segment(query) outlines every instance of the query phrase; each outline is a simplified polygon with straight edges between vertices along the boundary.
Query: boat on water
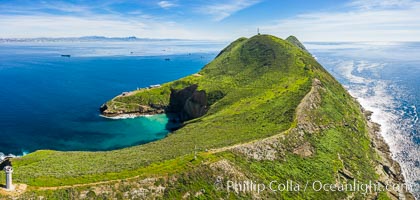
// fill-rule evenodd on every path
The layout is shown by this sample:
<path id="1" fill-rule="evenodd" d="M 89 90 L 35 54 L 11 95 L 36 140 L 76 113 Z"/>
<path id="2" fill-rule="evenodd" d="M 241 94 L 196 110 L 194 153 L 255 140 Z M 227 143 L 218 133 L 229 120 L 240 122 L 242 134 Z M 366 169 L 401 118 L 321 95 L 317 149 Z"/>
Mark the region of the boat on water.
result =
<path id="1" fill-rule="evenodd" d="M 61 57 L 71 57 L 71 55 L 67 54 L 62 54 Z"/>

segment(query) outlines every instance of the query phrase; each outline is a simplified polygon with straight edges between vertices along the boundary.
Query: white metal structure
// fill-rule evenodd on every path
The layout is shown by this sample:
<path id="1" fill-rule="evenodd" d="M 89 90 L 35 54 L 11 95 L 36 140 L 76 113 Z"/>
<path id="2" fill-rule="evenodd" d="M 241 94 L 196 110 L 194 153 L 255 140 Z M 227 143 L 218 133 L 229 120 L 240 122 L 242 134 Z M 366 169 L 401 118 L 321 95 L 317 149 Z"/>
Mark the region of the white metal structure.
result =
<path id="1" fill-rule="evenodd" d="M 9 190 L 14 190 L 14 188 L 12 182 L 12 178 L 13 168 L 11 166 L 8 166 L 4 167 L 4 170 L 6 174 L 6 189 Z"/>

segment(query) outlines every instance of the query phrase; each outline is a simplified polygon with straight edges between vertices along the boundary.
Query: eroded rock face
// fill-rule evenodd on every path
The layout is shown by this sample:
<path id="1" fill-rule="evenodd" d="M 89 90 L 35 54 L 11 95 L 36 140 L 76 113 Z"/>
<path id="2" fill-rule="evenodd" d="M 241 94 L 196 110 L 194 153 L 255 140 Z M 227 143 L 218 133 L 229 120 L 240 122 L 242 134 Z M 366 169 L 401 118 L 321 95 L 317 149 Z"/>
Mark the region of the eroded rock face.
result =
<path id="1" fill-rule="evenodd" d="M 207 96 L 204 90 L 197 91 L 198 86 L 195 84 L 180 90 L 171 90 L 170 102 L 166 112 L 172 113 L 176 113 L 181 121 L 185 121 L 203 116 L 207 111 Z"/>
<path id="2" fill-rule="evenodd" d="M 190 98 L 188 98 L 184 105 L 183 111 L 182 113 L 184 118 L 187 119 L 192 118 L 190 119 L 197 118 L 202 116 L 206 113 L 207 109 L 207 106 L 206 108 L 207 103 L 206 92 L 202 90 L 203 91 L 195 91 Z"/>
<path id="3" fill-rule="evenodd" d="M 108 106 L 105 104 L 104 104 L 99 108 L 101 109 L 99 109 L 101 113 L 102 113 L 108 109 Z"/>
<path id="4" fill-rule="evenodd" d="M 152 103 L 145 105 L 138 105 L 138 109 L 132 109 L 116 108 L 115 105 L 113 107 L 106 104 L 102 105 L 99 110 L 101 114 L 107 116 L 112 117 L 121 115 L 125 114 L 140 115 L 151 115 L 165 113 L 172 113 L 176 115 L 178 120 L 182 122 L 185 121 L 200 117 L 206 114 L 208 105 L 208 98 L 206 92 L 203 90 L 197 90 L 198 85 L 194 84 L 179 90 L 172 89 L 170 96 L 169 105 L 164 105 Z"/>
<path id="5" fill-rule="evenodd" d="M 182 111 L 186 102 L 193 94 L 196 91 L 198 87 L 199 86 L 194 84 L 194 85 L 189 86 L 184 88 L 184 89 L 179 90 L 171 89 L 170 100 L 170 102 L 167 109 L 167 112 L 176 113 L 178 113 Z"/>

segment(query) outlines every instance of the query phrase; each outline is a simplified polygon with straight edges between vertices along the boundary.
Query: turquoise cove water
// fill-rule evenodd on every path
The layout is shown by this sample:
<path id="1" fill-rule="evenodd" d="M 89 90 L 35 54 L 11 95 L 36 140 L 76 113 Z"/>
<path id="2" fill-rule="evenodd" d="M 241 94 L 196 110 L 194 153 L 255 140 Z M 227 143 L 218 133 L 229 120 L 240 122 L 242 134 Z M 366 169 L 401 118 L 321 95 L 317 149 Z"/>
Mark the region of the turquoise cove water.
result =
<path id="1" fill-rule="evenodd" d="M 92 151 L 117 149 L 153 141 L 164 138 L 175 125 L 170 123 L 166 115 L 161 115 L 124 119 L 110 119 L 99 116 L 99 108 L 104 102 L 125 91 L 129 91 L 155 84 L 165 83 L 197 72 L 207 63 L 211 61 L 226 44 L 191 41 L 150 41 L 146 42 L 126 42 L 112 43 L 78 42 L 62 43 L 58 42 L 42 43 L 0 43 L 0 159 L 5 153 L 19 155 L 41 149 L 68 150 L 88 150 Z M 381 133 L 390 147 L 393 156 L 400 164 L 407 182 L 413 185 L 413 194 L 420 194 L 420 125 L 418 108 L 420 107 L 420 43 L 305 43 L 308 49 L 327 70 L 367 109 L 373 111 L 372 120 L 381 124 Z M 72 55 L 69 57 L 61 57 L 62 54 Z"/>
<path id="2" fill-rule="evenodd" d="M 19 155 L 41 149 L 68 150 L 111 150 L 149 142 L 163 138 L 169 133 L 168 129 L 175 125 L 168 123 L 167 115 L 160 115 L 127 119 L 111 119 L 100 117 L 98 108 L 106 101 L 123 92 L 155 84 L 159 84 L 177 79 L 197 72 L 207 63 L 214 58 L 217 52 L 202 44 L 189 46 L 183 42 L 178 46 L 169 46 L 149 45 L 152 55 L 145 54 L 145 44 L 101 44 L 97 43 L 83 44 L 62 44 L 54 43 L 26 44 L 19 43 L 15 44 L 0 44 L 0 103 L 1 107 L 0 122 L 0 153 Z M 61 54 L 70 54 L 72 57 L 61 57 Z M 155 55 L 159 51 L 168 55 Z M 186 49 L 193 49 L 197 52 L 187 52 Z M 162 51 L 165 47 L 171 50 Z"/>

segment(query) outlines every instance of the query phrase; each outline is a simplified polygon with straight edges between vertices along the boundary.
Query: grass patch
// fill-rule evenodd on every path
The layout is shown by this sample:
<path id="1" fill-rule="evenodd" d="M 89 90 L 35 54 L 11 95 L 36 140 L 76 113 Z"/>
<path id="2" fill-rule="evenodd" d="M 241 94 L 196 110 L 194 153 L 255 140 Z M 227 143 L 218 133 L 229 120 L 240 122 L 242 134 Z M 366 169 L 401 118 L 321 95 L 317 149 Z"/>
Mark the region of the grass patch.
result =
<path id="1" fill-rule="evenodd" d="M 136 176 L 145 177 L 174 176 L 176 180 L 166 183 L 164 199 L 178 199 L 189 193 L 193 196 L 198 193 L 203 193 L 196 198 L 209 199 L 223 198 L 221 199 L 251 198 L 250 194 L 237 194 L 215 189 L 212 171 L 207 164 L 222 159 L 226 159 L 233 163 L 248 177 L 267 183 L 272 180 L 284 181 L 292 180 L 304 185 L 307 181 L 335 182 L 339 170 L 345 168 L 353 173 L 358 180 L 376 180 L 376 175 L 371 163 L 376 155 L 370 147 L 365 120 L 357 104 L 339 83 L 307 52 L 296 41 L 292 43 L 269 35 L 258 35 L 249 39 L 241 38 L 224 49 L 216 58 L 199 72 L 200 76 L 190 76 L 164 84 L 160 88 L 142 89 L 129 96 L 117 97 L 107 103 L 109 109 L 126 112 L 135 111 L 141 105 L 168 105 L 171 89 L 180 89 L 195 83 L 209 95 L 209 110 L 205 116 L 185 122 L 182 128 L 170 134 L 164 139 L 146 144 L 118 150 L 102 152 L 63 152 L 44 150 L 35 152 L 20 158 L 12 159 L 15 170 L 14 177 L 17 182 L 26 183 L 32 186 L 54 186 L 69 185 L 127 178 Z M 208 149 L 218 148 L 264 138 L 277 134 L 296 126 L 296 109 L 303 98 L 310 91 L 313 78 L 320 79 L 326 91 L 321 92 L 322 103 L 311 115 L 311 121 L 324 129 L 316 134 L 306 134 L 304 139 L 310 142 L 315 149 L 314 157 L 304 158 L 288 152 L 282 160 L 268 161 L 249 160 L 238 154 L 225 152 L 214 155 L 203 152 Z M 290 193 L 291 192 L 268 193 L 260 197 L 288 199 L 344 199 L 349 193 L 310 191 Z M 35 191 L 37 195 L 41 194 L 53 197 L 69 197 L 80 190 L 69 189 L 52 192 Z M 201 151 L 197 160 L 192 159 L 196 146 Z M 358 192 L 354 198 L 363 198 Z M 0 180 L 4 180 L 4 175 L 0 175 Z"/>

